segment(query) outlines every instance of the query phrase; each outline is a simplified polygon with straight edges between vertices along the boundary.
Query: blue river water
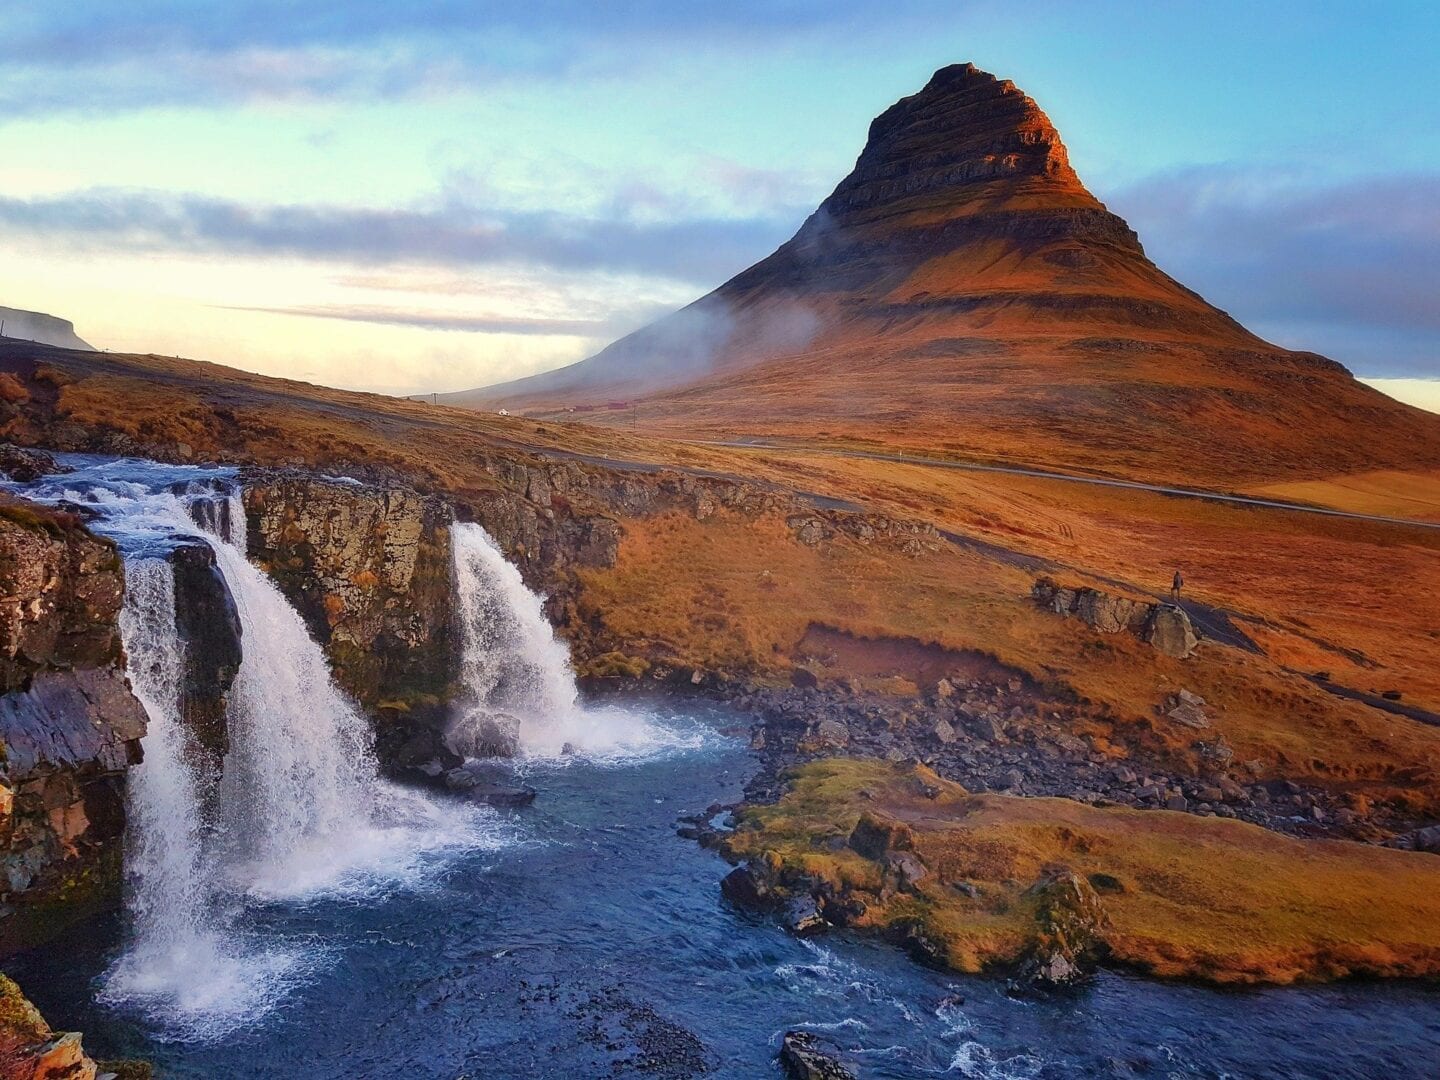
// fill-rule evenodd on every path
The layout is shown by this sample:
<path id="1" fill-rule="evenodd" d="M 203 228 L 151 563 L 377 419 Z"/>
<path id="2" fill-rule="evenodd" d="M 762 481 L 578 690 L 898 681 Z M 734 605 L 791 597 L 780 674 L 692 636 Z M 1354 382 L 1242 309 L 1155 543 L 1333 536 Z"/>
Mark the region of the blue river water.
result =
<path id="1" fill-rule="evenodd" d="M 676 815 L 737 797 L 752 764 L 742 739 L 722 733 L 723 716 L 658 716 L 676 736 L 673 748 L 628 759 L 517 767 L 541 795 L 527 810 L 495 813 L 489 843 L 432 866 L 428 877 L 257 907 L 248 914 L 250 932 L 304 958 L 300 974 L 276 984 L 268 1010 L 253 1022 L 209 1035 L 97 1002 L 95 989 L 125 943 L 123 916 L 101 920 L 37 954 L 12 958 L 6 966 L 57 1027 L 82 1029 L 93 1054 L 150 1058 L 165 1078 L 423 1078 L 776 1077 L 778 1040 L 790 1028 L 819 1032 L 860 1077 L 1115 1078 L 1432 1078 L 1440 1075 L 1440 987 L 1364 982 L 1317 988 L 1227 992 L 1108 973 L 1080 992 L 1046 1001 L 1013 1000 L 996 981 L 928 971 L 882 943 L 843 935 L 801 942 L 769 922 L 728 909 L 718 895 L 724 860 L 674 835 Z"/>

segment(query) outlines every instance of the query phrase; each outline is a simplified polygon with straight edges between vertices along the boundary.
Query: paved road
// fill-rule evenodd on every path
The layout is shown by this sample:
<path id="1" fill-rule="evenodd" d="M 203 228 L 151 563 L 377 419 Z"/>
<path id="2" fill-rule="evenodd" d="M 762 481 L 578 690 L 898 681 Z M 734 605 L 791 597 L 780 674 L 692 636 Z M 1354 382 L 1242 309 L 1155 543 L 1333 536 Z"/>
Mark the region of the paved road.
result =
<path id="1" fill-rule="evenodd" d="M 1440 522 L 1434 522 L 1360 513 L 1296 503 L 1239 495 L 1064 473 L 1020 466 L 987 465 L 911 455 L 788 445 L 750 439 L 706 443 L 702 444 L 723 447 L 846 457 L 975 472 L 998 473 L 1133 490 L 1262 508 L 1274 509 L 1379 523 L 1440 530 Z"/>

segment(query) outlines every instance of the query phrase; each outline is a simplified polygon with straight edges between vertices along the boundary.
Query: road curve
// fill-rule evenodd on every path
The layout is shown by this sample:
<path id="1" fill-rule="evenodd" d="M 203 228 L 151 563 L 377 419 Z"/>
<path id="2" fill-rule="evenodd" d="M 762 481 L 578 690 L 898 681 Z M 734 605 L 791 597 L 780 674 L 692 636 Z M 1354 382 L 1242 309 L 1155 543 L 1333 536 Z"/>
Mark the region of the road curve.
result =
<path id="1" fill-rule="evenodd" d="M 732 441 L 703 441 L 702 445 L 741 449 L 755 449 L 777 452 L 816 454 L 976 472 L 997 473 L 1133 490 L 1254 507 L 1312 514 L 1377 523 L 1440 530 L 1440 523 L 1362 513 L 1248 496 L 1057 472 L 1021 466 L 988 465 L 910 455 L 858 450 L 785 445 L 758 440 L 747 439 Z"/>

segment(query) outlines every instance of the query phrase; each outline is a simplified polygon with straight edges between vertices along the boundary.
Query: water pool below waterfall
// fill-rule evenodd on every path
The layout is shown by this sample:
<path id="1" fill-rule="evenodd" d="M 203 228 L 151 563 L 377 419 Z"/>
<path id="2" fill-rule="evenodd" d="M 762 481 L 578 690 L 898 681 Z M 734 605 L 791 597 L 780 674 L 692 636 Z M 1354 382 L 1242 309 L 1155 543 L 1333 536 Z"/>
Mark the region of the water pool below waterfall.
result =
<path id="1" fill-rule="evenodd" d="M 843 935 L 802 943 L 770 923 L 733 912 L 718 897 L 726 863 L 674 834 L 675 815 L 736 797 L 751 765 L 742 740 L 717 733 L 731 717 L 661 716 L 677 737 L 677 748 L 630 760 L 526 767 L 523 778 L 541 791 L 532 808 L 495 819 L 505 827 L 504 844 L 458 856 L 422 883 L 273 903 L 248 912 L 249 932 L 305 959 L 302 973 L 274 991 L 280 998 L 260 1020 L 213 1041 L 172 1041 L 163 1023 L 94 1004 L 94 989 L 123 943 L 119 919 L 107 921 L 10 966 L 37 1004 L 61 1026 L 82 1028 L 96 1051 L 149 1057 L 171 1078 L 446 1078 L 779 1076 L 774 1060 L 781 1032 L 797 1026 L 825 1032 L 865 1077 L 1433 1078 L 1440 1056 L 1440 990 L 1411 984 L 1348 984 L 1322 988 L 1223 992 L 1108 973 L 1083 992 L 1046 1001 L 1014 1001 L 992 980 L 951 976 L 919 967 L 889 946 Z"/>

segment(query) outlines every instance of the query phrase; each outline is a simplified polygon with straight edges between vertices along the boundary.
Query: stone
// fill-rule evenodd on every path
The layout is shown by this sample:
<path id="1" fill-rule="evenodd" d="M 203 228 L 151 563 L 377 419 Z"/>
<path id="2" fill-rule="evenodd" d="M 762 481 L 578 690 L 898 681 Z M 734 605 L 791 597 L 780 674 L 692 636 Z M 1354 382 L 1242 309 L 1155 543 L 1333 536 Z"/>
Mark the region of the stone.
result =
<path id="1" fill-rule="evenodd" d="M 29 483 L 43 476 L 71 471 L 69 469 L 59 466 L 51 455 L 42 450 L 31 448 L 22 448 L 7 443 L 0 445 L 0 474 L 18 483 L 24 484 Z"/>
<path id="2" fill-rule="evenodd" d="M 488 712 L 478 709 L 472 709 L 460 716 L 452 723 L 445 737 L 445 743 L 453 753 L 468 759 L 503 758 L 515 757 L 520 751 L 520 719 L 510 714 Z"/>
<path id="3" fill-rule="evenodd" d="M 893 851 L 885 855 L 884 861 L 887 877 L 894 881 L 897 888 L 903 891 L 915 891 L 915 886 L 929 874 L 929 870 L 913 851 Z"/>
<path id="4" fill-rule="evenodd" d="M 537 792 L 529 786 L 500 783 L 492 769 L 479 762 L 470 762 L 442 774 L 445 788 L 462 794 L 471 801 L 502 808 L 515 808 L 529 805 L 535 800 Z"/>
<path id="5" fill-rule="evenodd" d="M 850 835 L 848 842 L 851 849 L 866 858 L 881 861 L 891 852 L 914 850 L 913 834 L 908 825 L 895 819 L 867 812 L 861 816 Z"/>
<path id="6" fill-rule="evenodd" d="M 814 897 L 806 893 L 792 899 L 786 906 L 784 917 L 786 929 L 798 937 L 808 937 L 824 932 L 829 925 L 821 913 Z"/>
<path id="7" fill-rule="evenodd" d="M 954 727 L 948 722 L 942 718 L 936 722 L 932 730 L 936 740 L 942 744 L 947 745 L 955 741 L 957 736 Z"/>
<path id="8" fill-rule="evenodd" d="M 779 899 L 764 880 L 747 865 L 732 869 L 722 880 L 720 885 L 722 896 L 735 907 L 748 910 L 770 910 L 778 905 Z"/>
<path id="9" fill-rule="evenodd" d="M 1176 794 L 1167 798 L 1165 802 L 1165 809 L 1173 811 L 1186 811 L 1189 807 L 1189 802 L 1185 796 Z"/>
<path id="10" fill-rule="evenodd" d="M 1166 655 L 1180 659 L 1190 658 L 1198 646 L 1199 640 L 1188 614 L 1180 607 L 1166 604 L 1156 606 L 1145 625 L 1142 637 L 1158 651 Z"/>
<path id="11" fill-rule="evenodd" d="M 843 1066 L 834 1056 L 819 1049 L 818 1038 L 813 1033 L 802 1031 L 789 1031 L 783 1036 L 780 1054 L 780 1061 L 789 1080 L 855 1080 L 854 1074 Z"/>
<path id="12" fill-rule="evenodd" d="M 1210 720 L 1204 709 L 1204 699 L 1183 690 L 1171 696 L 1167 704 L 1165 715 L 1170 719 L 1184 726 L 1197 730 L 1204 730 L 1210 728 Z"/>
<path id="13" fill-rule="evenodd" d="M 814 730 L 801 741 L 800 748 L 809 753 L 817 753 L 843 749 L 850 744 L 850 733 L 845 724 L 837 720 L 827 718 L 822 720 L 815 726 Z"/>
<path id="14" fill-rule="evenodd" d="M 1087 881 L 1067 868 L 1054 868 L 1043 875 L 1026 893 L 1035 905 L 1036 919 L 1034 936 L 1018 965 L 1011 989 L 1022 991 L 1055 989 L 1087 979 L 1105 950 L 1104 935 L 1110 925 L 1108 915 L 1096 889 Z"/>
<path id="15" fill-rule="evenodd" d="M 818 687 L 818 677 L 811 671 L 802 667 L 796 667 L 791 670 L 790 680 L 792 686 L 802 689 L 813 689 Z"/>

